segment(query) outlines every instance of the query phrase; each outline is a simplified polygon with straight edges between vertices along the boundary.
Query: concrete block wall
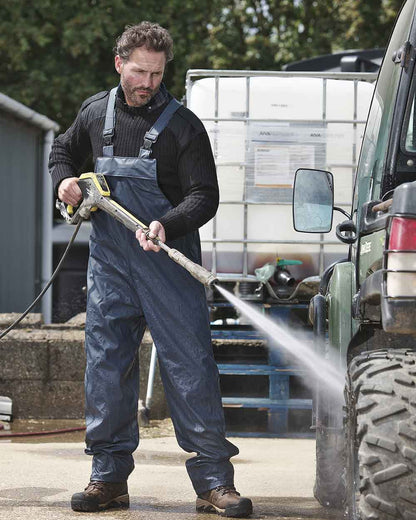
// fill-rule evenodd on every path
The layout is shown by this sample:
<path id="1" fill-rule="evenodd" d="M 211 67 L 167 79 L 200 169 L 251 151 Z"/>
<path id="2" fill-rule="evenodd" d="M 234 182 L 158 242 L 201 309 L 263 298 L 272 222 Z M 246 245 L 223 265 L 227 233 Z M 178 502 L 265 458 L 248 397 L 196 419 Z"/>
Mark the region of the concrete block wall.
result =
<path id="1" fill-rule="evenodd" d="M 78 317 L 64 324 L 44 326 L 40 315 L 29 315 L 19 328 L 12 331 L 0 341 L 0 394 L 11 398 L 13 405 L 13 417 L 18 418 L 53 418 L 60 419 L 84 417 L 84 377 L 85 361 L 84 338 L 84 316 Z M 140 399 L 145 400 L 152 342 L 150 334 L 146 333 L 139 350 L 140 376 Z M 168 417 L 168 411 L 158 369 L 157 369 L 154 385 L 153 403 L 151 409 L 151 418 L 158 419 Z M 16 315 L 0 315 L 0 330 L 4 330 L 14 320 Z"/>

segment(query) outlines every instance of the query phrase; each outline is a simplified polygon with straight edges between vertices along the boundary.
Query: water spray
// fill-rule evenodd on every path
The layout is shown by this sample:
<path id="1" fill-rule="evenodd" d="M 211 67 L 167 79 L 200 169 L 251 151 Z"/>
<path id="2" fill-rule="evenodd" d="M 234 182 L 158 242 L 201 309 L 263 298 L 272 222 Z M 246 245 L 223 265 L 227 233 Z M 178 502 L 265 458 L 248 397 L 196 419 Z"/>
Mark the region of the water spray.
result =
<path id="1" fill-rule="evenodd" d="M 288 328 L 278 324 L 260 312 L 253 306 L 241 300 L 217 283 L 211 284 L 245 316 L 270 339 L 272 348 L 277 346 L 287 352 L 301 364 L 307 368 L 315 377 L 325 383 L 329 392 L 332 392 L 334 397 L 341 399 L 343 394 L 344 386 L 344 371 L 338 369 L 328 361 L 324 359 L 306 345 L 304 340 L 296 335 L 288 331 Z"/>

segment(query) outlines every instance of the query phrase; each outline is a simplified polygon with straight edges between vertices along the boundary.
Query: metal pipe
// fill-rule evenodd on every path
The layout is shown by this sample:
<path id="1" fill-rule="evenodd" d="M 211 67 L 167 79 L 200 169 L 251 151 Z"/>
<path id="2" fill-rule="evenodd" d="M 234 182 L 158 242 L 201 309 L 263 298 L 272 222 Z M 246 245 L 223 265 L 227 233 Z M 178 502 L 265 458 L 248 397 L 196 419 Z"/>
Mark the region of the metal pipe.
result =
<path id="1" fill-rule="evenodd" d="M 267 119 L 263 118 L 252 118 L 240 117 L 226 118 L 214 117 L 210 118 L 206 117 L 200 117 L 201 122 L 245 122 L 250 121 L 250 122 L 285 123 L 293 123 L 295 119 L 290 119 L 280 118 L 279 119 L 271 118 Z M 327 122 L 337 124 L 345 124 L 356 123 L 364 124 L 367 122 L 365 120 L 343 119 L 328 119 Z M 322 123 L 322 119 L 296 119 L 296 123 L 311 124 L 318 123 Z"/>
<path id="2" fill-rule="evenodd" d="M 335 241 L 315 240 L 311 241 L 299 240 L 272 240 L 266 239 L 262 240 L 252 239 L 247 239 L 243 240 L 237 239 L 201 239 L 201 243 L 212 243 L 214 242 L 219 243 L 242 244 L 240 243 L 255 244 L 282 244 L 317 245 L 321 244 L 342 245 L 345 247 L 345 244 L 343 244 L 339 241 Z"/>
<path id="3" fill-rule="evenodd" d="M 332 72 L 315 72 L 287 71 L 255 71 L 231 70 L 221 69 L 217 70 L 209 69 L 190 69 L 187 73 L 187 77 L 191 78 L 195 76 L 212 77 L 220 76 L 231 77 L 244 77 L 248 76 L 253 77 L 263 76 L 280 77 L 305 77 L 316 78 L 339 79 L 357 79 L 369 82 L 376 81 L 378 74 L 376 73 L 364 73 Z"/>
<path id="4" fill-rule="evenodd" d="M 223 205 L 239 205 L 246 204 L 252 206 L 256 206 L 269 205 L 276 206 L 277 203 L 274 201 L 245 201 L 247 202 L 236 200 L 231 200 L 229 201 L 225 200 L 220 202 Z M 348 202 L 339 202 L 335 204 L 338 206 L 343 206 L 350 207 L 352 203 Z M 285 205 L 289 206 L 293 203 L 289 202 L 280 202 L 280 200 L 278 204 L 283 206 Z"/>
<path id="5" fill-rule="evenodd" d="M 250 164 L 247 162 L 240 162 L 234 161 L 236 162 L 229 161 L 231 162 L 217 162 L 216 165 L 218 167 L 227 167 L 232 166 L 239 167 L 243 168 L 248 166 Z M 327 163 L 327 166 L 329 170 L 333 167 L 341 167 L 350 168 L 354 166 L 356 166 L 352 163 L 340 163 L 330 162 L 332 163 Z M 221 203 L 228 203 L 225 201 L 221 201 Z M 251 203 L 257 203 L 255 202 L 248 202 Z M 273 203 L 276 204 L 276 202 Z M 268 202 L 263 202 L 266 203 Z"/>
<path id="6" fill-rule="evenodd" d="M 42 224 L 41 277 L 41 289 L 45 286 L 50 278 L 53 270 L 53 244 L 52 237 L 53 215 L 53 194 L 48 167 L 48 160 L 55 133 L 53 129 L 50 129 L 44 133 L 42 167 L 42 218 L 41 220 Z M 45 324 L 51 323 L 52 319 L 52 291 L 48 291 L 42 300 L 41 310 Z"/>
<path id="7" fill-rule="evenodd" d="M 243 220 L 243 235 L 244 239 L 243 244 L 243 277 L 248 275 L 248 255 L 247 242 L 246 242 L 248 234 L 248 216 L 247 193 L 247 168 L 245 165 L 244 170 L 243 199 L 244 206 L 243 211 L 244 211 Z M 248 124 L 250 112 L 250 77 L 246 77 L 246 119 L 245 123 L 246 137 L 246 155 L 247 155 L 249 146 L 248 131 Z"/>
<path id="8" fill-rule="evenodd" d="M 246 282 L 259 283 L 259 280 L 253 275 L 241 276 L 240 274 L 234 273 L 221 273 L 217 275 L 218 281 L 218 283 L 229 282 Z"/>

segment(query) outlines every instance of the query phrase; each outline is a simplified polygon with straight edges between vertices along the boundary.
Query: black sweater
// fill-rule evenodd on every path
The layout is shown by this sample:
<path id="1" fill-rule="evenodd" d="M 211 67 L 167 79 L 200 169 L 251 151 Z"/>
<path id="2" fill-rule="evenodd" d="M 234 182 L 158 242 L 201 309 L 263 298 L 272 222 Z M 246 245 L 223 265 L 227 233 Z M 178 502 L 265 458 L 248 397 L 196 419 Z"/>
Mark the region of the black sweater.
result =
<path id="1" fill-rule="evenodd" d="M 169 241 L 199 228 L 214 216 L 218 207 L 219 195 L 215 166 L 208 136 L 202 123 L 191 111 L 182 106 L 176 112 L 152 148 L 152 155 L 157 161 L 157 180 L 161 190 L 174 208 L 159 218 L 165 229 Z M 102 135 L 109 92 L 101 92 L 85 101 L 71 127 L 55 139 L 49 159 L 49 166 L 55 191 L 64 178 L 78 176 L 85 161 L 92 154 L 93 160 L 102 155 L 103 140 Z M 116 120 L 114 140 L 114 156 L 137 157 L 145 135 L 164 109 L 171 96 L 162 85 L 159 91 L 149 103 L 142 107 L 131 107 L 126 104 L 123 92 L 119 86 L 116 104 Z"/>

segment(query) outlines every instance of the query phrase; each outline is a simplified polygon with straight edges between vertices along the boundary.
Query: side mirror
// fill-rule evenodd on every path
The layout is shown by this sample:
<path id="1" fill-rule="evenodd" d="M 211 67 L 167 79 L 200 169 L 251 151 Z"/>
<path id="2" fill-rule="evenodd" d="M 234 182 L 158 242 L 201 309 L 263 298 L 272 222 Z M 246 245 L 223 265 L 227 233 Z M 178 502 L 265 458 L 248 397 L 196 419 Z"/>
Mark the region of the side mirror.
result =
<path id="1" fill-rule="evenodd" d="M 293 192 L 293 222 L 295 230 L 300 232 L 319 233 L 325 233 L 330 231 L 332 226 L 334 195 L 333 190 L 333 177 L 331 173 L 326 171 L 310 169 L 299 169 L 296 171 Z"/>

